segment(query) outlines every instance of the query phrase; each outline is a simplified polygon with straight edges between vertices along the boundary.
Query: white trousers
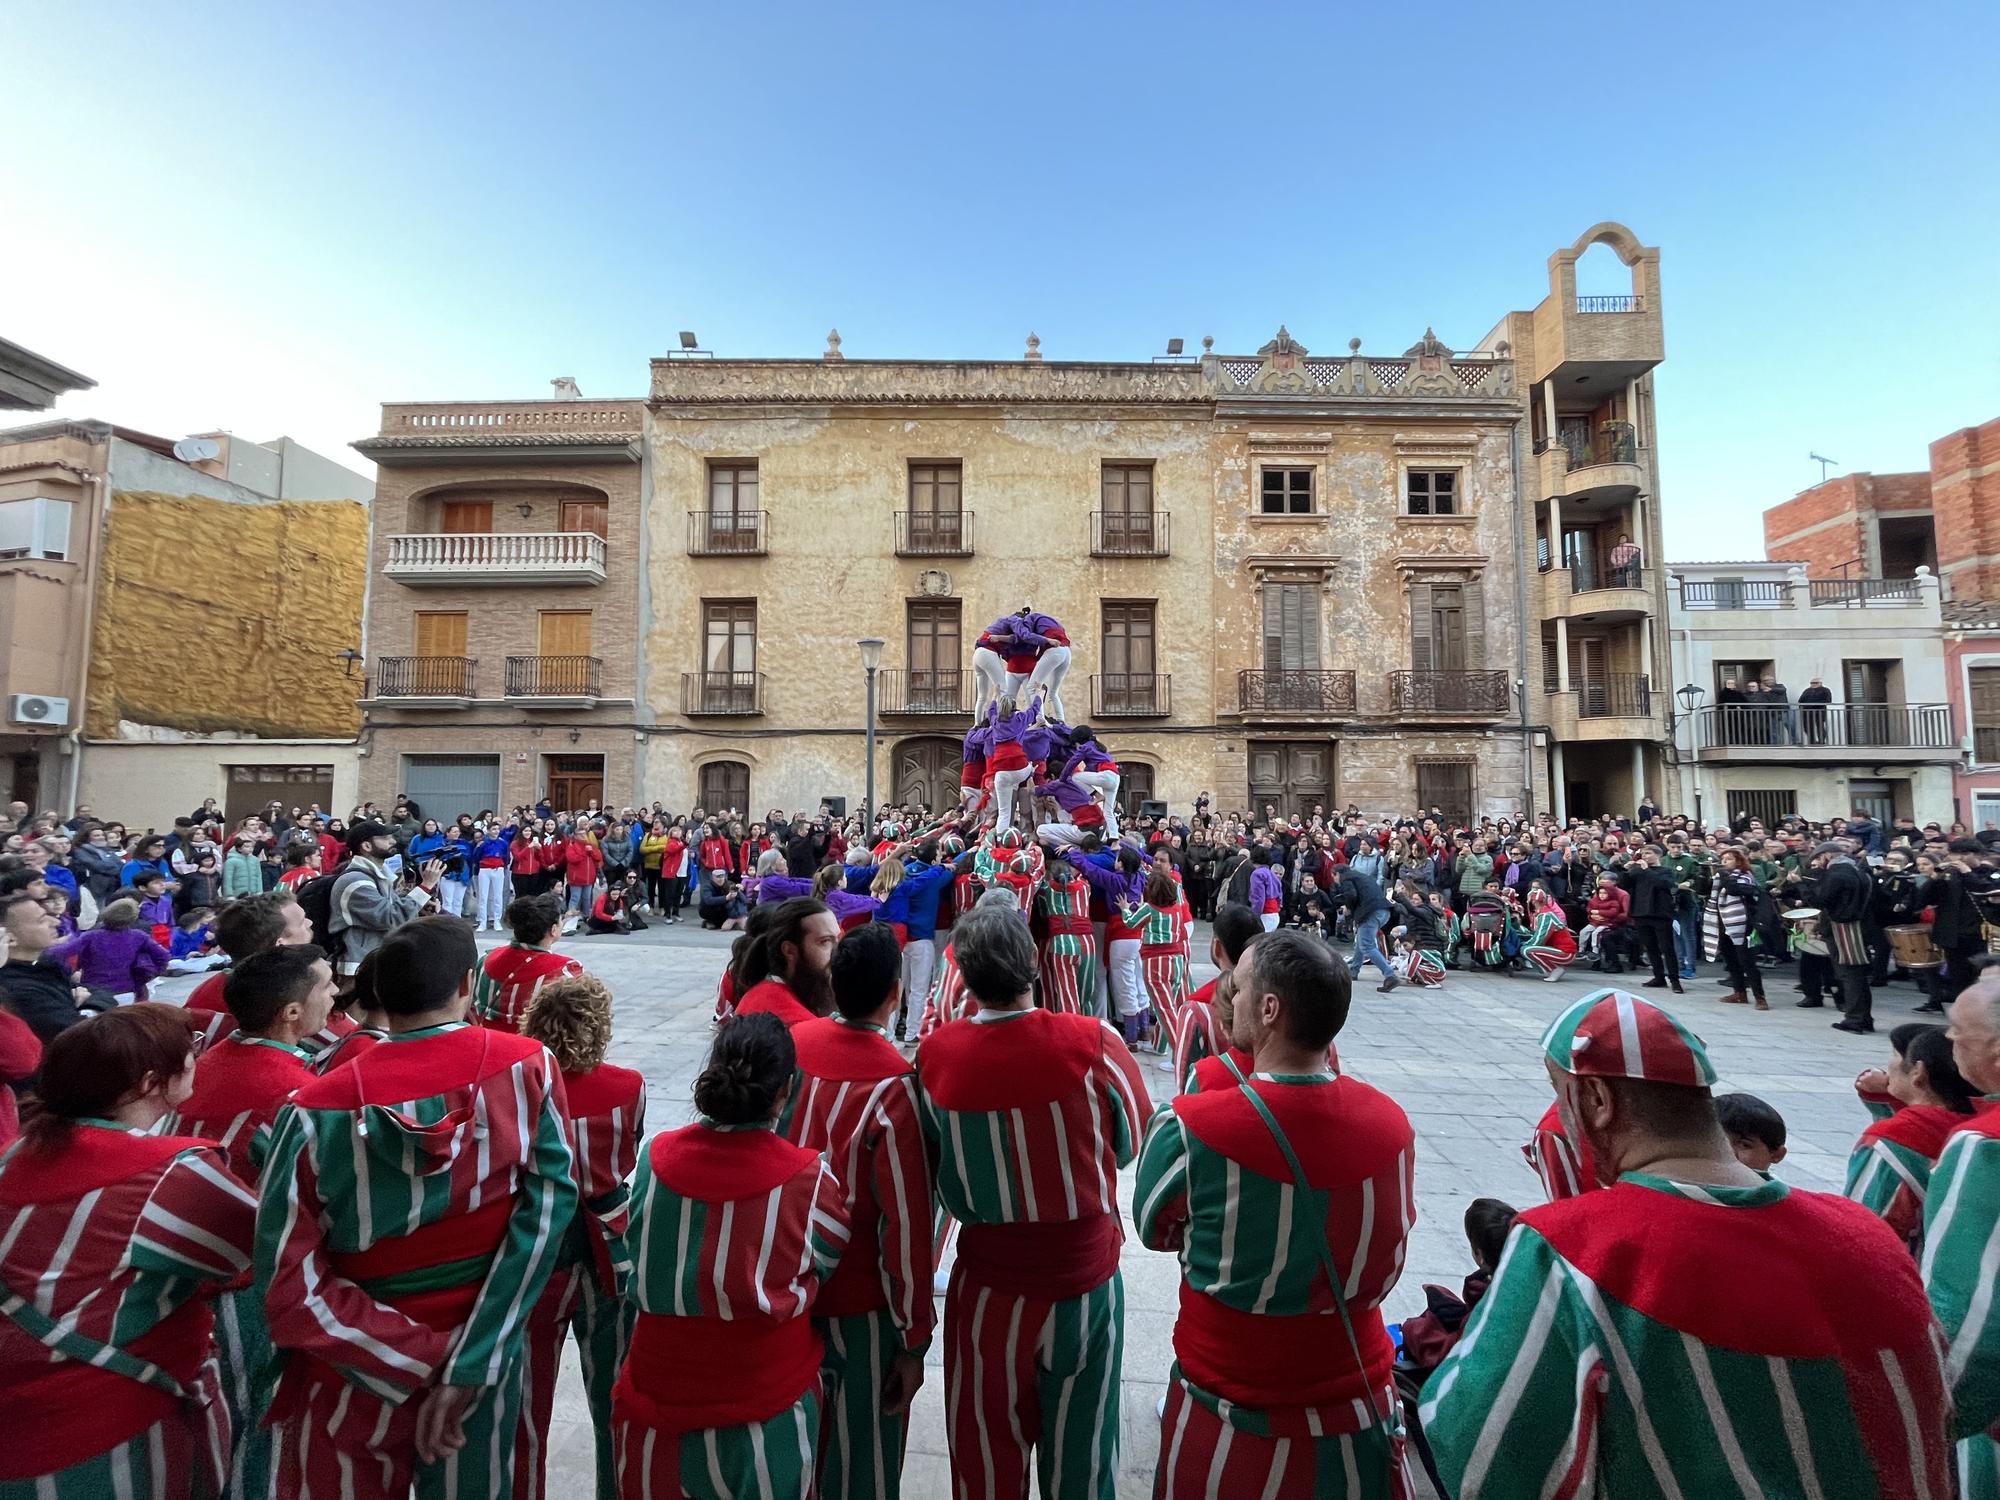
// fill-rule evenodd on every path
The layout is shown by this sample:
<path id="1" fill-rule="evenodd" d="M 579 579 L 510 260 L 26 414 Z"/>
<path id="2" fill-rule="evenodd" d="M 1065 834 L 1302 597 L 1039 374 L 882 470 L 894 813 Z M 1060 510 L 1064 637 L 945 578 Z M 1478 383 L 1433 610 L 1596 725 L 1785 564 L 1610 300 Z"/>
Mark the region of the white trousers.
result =
<path id="1" fill-rule="evenodd" d="M 1108 944 L 1107 962 L 1109 971 L 1109 984 L 1118 1017 L 1135 1015 L 1146 1009 L 1148 1003 L 1141 966 L 1141 941 L 1136 938 L 1115 940 Z"/>
<path id="2" fill-rule="evenodd" d="M 1085 832 L 1073 823 L 1045 823 L 1037 826 L 1036 832 L 1040 841 L 1075 847 L 1084 847 Z"/>
<path id="3" fill-rule="evenodd" d="M 994 772 L 994 789 L 997 807 L 997 827 L 1004 829 L 1012 826 L 1015 795 L 1018 788 L 1029 781 L 1032 775 L 1032 766 L 1018 769 L 1005 769 Z"/>
<path id="4" fill-rule="evenodd" d="M 441 908 L 445 914 L 456 917 L 461 915 L 467 888 L 466 883 L 446 876 L 439 881 L 438 894 Z"/>
<path id="5" fill-rule="evenodd" d="M 935 958 L 935 942 L 931 939 L 911 939 L 906 942 L 902 955 L 903 985 L 896 1025 L 899 1030 L 903 1028 L 913 1000 L 920 1015 L 931 985 Z"/>
<path id="6" fill-rule="evenodd" d="M 1271 932 L 1277 929 L 1280 914 L 1273 912 L 1260 913 L 1259 919 L 1265 932 Z"/>
<path id="7" fill-rule="evenodd" d="M 1115 842 L 1120 835 L 1116 807 L 1116 799 L 1121 783 L 1117 772 L 1108 770 L 1092 771 L 1078 769 L 1069 779 L 1087 791 L 1100 791 L 1106 820 L 1106 837 Z"/>
<path id="8" fill-rule="evenodd" d="M 1026 696 L 1031 700 L 1038 691 L 1046 694 L 1048 717 L 1067 722 L 1059 691 L 1070 667 L 1072 652 L 1068 646 L 1052 646 L 1045 649 L 1025 685 Z"/>
<path id="9" fill-rule="evenodd" d="M 504 867 L 479 868 L 476 874 L 477 909 L 476 926 L 489 926 L 497 930 L 500 926 L 504 909 L 507 871 Z"/>
<path id="10" fill-rule="evenodd" d="M 974 708 L 974 720 L 983 722 L 987 706 L 1001 696 L 1004 686 L 1008 679 L 1003 658 L 991 648 L 979 647 L 972 652 L 972 668 L 975 675 L 977 689 Z"/>

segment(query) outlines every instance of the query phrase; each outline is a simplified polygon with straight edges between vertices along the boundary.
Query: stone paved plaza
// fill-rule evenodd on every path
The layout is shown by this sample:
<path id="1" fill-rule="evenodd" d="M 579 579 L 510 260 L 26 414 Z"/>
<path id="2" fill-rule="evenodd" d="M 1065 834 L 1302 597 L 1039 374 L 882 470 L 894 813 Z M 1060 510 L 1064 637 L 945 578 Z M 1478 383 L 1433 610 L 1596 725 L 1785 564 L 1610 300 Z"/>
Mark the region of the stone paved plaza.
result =
<path id="1" fill-rule="evenodd" d="M 1393 1321 L 1421 1309 L 1424 1282 L 1456 1287 L 1469 1265 L 1460 1227 L 1468 1200 L 1490 1194 L 1524 1207 L 1540 1201 L 1539 1187 L 1518 1149 L 1549 1102 L 1550 1087 L 1535 1045 L 1541 1028 L 1564 1005 L 1603 979 L 1580 971 L 1555 984 L 1453 972 L 1442 990 L 1378 995 L 1364 982 L 1339 1047 L 1345 1069 L 1393 1095 L 1408 1113 L 1418 1134 L 1417 1223 L 1404 1276 L 1385 1309 Z M 1772 1012 L 1718 1004 L 1717 966 L 1705 965 L 1683 998 L 1652 990 L 1704 1037 L 1722 1077 L 1721 1088 L 1755 1091 L 1782 1111 L 1790 1127 L 1792 1147 L 1778 1174 L 1801 1186 L 1838 1190 L 1848 1150 L 1866 1118 L 1852 1092 L 1853 1075 L 1888 1056 L 1885 1039 L 1852 1037 L 1829 1029 L 1836 1012 L 1794 1010 L 1789 970 L 1771 973 Z M 709 1041 L 713 996 L 727 955 L 726 935 L 658 926 L 634 937 L 573 937 L 560 945 L 606 979 L 617 997 L 613 1061 L 642 1070 L 649 1084 L 649 1130 L 672 1129 L 691 1118 L 691 1087 Z M 1120 1495 L 1149 1496 L 1157 1448 L 1156 1406 L 1169 1365 L 1178 1273 L 1173 1257 L 1148 1252 L 1128 1238 L 1122 1261 L 1128 1300 Z M 948 1495 L 941 1375 L 934 1343 L 931 1376 L 917 1399 L 904 1494 L 918 1500 Z M 572 1355 L 558 1399 L 550 1493 L 588 1494 L 592 1438 Z M 1919 997 L 1900 984 L 1878 993 L 1877 1016 L 1883 1030 L 1907 1018 Z M 1170 1077 L 1148 1056 L 1143 1062 L 1156 1102 L 1170 1097 Z M 1121 1205 L 1129 1214 L 1130 1168 L 1121 1175 Z M 1206 927 L 1197 931 L 1196 952 L 1207 952 Z M 186 985 L 177 982 L 161 998 L 175 998 Z"/>

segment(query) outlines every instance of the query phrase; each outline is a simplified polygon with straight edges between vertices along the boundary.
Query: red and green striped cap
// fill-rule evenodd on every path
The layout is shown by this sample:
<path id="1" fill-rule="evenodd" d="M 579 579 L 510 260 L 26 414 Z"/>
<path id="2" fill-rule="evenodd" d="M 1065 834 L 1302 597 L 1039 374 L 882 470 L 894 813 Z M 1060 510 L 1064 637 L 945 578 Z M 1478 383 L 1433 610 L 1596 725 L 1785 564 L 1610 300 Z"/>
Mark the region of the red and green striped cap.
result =
<path id="1" fill-rule="evenodd" d="M 1607 987 L 1584 996 L 1555 1018 L 1543 1035 L 1544 1054 L 1560 1068 L 1573 1074 L 1631 1078 L 1694 1087 L 1711 1087 L 1718 1078 L 1701 1039 L 1666 1011 L 1644 999 Z"/>

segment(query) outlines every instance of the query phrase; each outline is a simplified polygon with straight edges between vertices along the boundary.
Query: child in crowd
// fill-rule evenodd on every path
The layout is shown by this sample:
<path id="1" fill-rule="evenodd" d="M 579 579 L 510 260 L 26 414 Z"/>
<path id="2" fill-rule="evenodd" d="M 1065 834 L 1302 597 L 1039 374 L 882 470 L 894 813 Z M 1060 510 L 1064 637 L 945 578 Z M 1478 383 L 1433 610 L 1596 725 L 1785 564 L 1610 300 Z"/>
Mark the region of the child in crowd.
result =
<path id="1" fill-rule="evenodd" d="M 293 890 L 322 872 L 322 856 L 318 842 L 301 840 L 287 845 L 284 852 L 286 868 L 278 878 L 278 884 Z"/>
<path id="2" fill-rule="evenodd" d="M 171 910 L 182 914 L 197 908 L 213 908 L 219 900 L 221 887 L 220 863 L 215 851 L 211 848 L 202 850 L 195 858 L 192 869 L 181 877 L 179 890 L 172 895 Z"/>
<path id="3" fill-rule="evenodd" d="M 1768 1179 L 1772 1174 L 1771 1169 L 1785 1158 L 1787 1133 L 1784 1119 L 1775 1108 L 1756 1096 L 1740 1092 L 1717 1096 L 1714 1102 L 1718 1118 L 1740 1163 Z"/>
<path id="4" fill-rule="evenodd" d="M 100 1006 L 147 998 L 147 983 L 165 971 L 169 953 L 140 926 L 140 903 L 126 895 L 107 904 L 100 915 L 99 926 L 49 948 L 47 957 L 72 969 Z"/>
<path id="5" fill-rule="evenodd" d="M 1630 921 L 1630 896 L 1620 887 L 1616 875 L 1607 871 L 1599 876 L 1596 888 L 1586 904 L 1587 922 L 1579 937 L 1579 953 L 1592 956 L 1592 969 L 1614 974 L 1623 972 L 1621 961 L 1623 930 Z"/>
<path id="6" fill-rule="evenodd" d="M 173 900 L 167 889 L 169 879 L 162 871 L 142 872 L 136 885 L 140 923 L 148 928 L 155 944 L 164 949 L 171 943 L 174 927 Z"/>
<path id="7" fill-rule="evenodd" d="M 1419 1379 L 1438 1367 L 1460 1339 L 1469 1314 L 1485 1292 L 1498 1265 L 1503 1246 L 1517 1216 L 1517 1210 L 1495 1198 L 1477 1198 L 1469 1204 L 1464 1217 L 1464 1232 L 1476 1266 L 1465 1278 L 1458 1296 L 1440 1286 L 1424 1285 L 1427 1310 L 1403 1322 L 1402 1361 Z"/>
<path id="8" fill-rule="evenodd" d="M 169 950 L 167 972 L 179 974 L 204 972 L 228 963 L 227 956 L 215 950 L 213 929 L 214 911 L 207 907 L 197 907 L 184 912 L 178 919 Z"/>
<path id="9" fill-rule="evenodd" d="M 65 893 L 51 886 L 45 905 L 57 921 L 57 940 L 61 941 L 76 935 L 80 929 L 77 915 Z"/>

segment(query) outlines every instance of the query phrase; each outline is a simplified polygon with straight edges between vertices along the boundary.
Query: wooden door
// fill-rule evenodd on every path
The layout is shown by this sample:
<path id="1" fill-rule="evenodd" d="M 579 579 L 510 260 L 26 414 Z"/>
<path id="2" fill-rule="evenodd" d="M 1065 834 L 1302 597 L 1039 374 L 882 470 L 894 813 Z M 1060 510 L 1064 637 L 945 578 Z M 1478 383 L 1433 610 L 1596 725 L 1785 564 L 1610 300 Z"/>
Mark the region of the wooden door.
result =
<path id="1" fill-rule="evenodd" d="M 1295 812 L 1308 816 L 1315 805 L 1332 805 L 1332 744 L 1318 741 L 1251 741 L 1248 748 L 1249 788 L 1254 810 L 1260 813 L 1266 803 L 1274 804 L 1282 816 Z"/>
<path id="2" fill-rule="evenodd" d="M 545 757 L 546 777 L 546 796 L 550 806 L 559 812 L 584 810 L 594 800 L 603 806 L 604 760 L 602 756 L 564 755 Z"/>
<path id="3" fill-rule="evenodd" d="M 1432 669 L 1439 671 L 1464 671 L 1467 665 L 1466 632 L 1466 615 L 1461 588 L 1454 585 L 1433 585 L 1431 591 L 1431 637 Z"/>
<path id="4" fill-rule="evenodd" d="M 1105 602 L 1102 607 L 1102 702 L 1104 711 L 1118 713 L 1146 713 L 1154 710 L 1157 693 L 1155 642 L 1155 605 L 1150 601 Z"/>
<path id="5" fill-rule="evenodd" d="M 1419 810 L 1427 815 L 1433 807 L 1440 809 L 1446 826 L 1470 823 L 1473 809 L 1473 763 L 1465 760 L 1418 761 L 1415 768 L 1416 793 Z"/>
<path id="6" fill-rule="evenodd" d="M 1897 733 L 1902 727 L 1902 717 L 1889 706 L 1888 671 L 1882 662 L 1850 660 L 1842 663 L 1847 708 L 1848 744 L 1856 746 L 1886 746 L 1908 737 Z"/>
<path id="7" fill-rule="evenodd" d="M 950 711 L 958 708 L 960 687 L 961 618 L 959 601 L 911 601 L 906 607 L 907 708 L 934 711 Z"/>
<path id="8" fill-rule="evenodd" d="M 1101 487 L 1103 540 L 1105 551 L 1113 553 L 1149 552 L 1153 550 L 1154 474 L 1151 464 L 1106 464 L 1102 470 Z"/>
<path id="9" fill-rule="evenodd" d="M 948 552 L 957 550 L 961 543 L 962 521 L 962 469 L 958 463 L 913 463 L 909 469 L 909 494 L 908 539 L 912 549 L 921 552 Z"/>
<path id="10" fill-rule="evenodd" d="M 900 804 L 915 805 L 934 811 L 952 806 L 958 801 L 962 751 L 958 742 L 946 738 L 922 737 L 902 741 L 896 747 L 892 781 L 894 801 Z"/>
<path id="11" fill-rule="evenodd" d="M 448 500 L 441 503 L 439 531 L 446 534 L 480 534 L 491 533 L 493 528 L 493 503 L 489 500 Z"/>
<path id="12" fill-rule="evenodd" d="M 561 503 L 560 530 L 567 533 L 588 532 L 603 538 L 607 535 L 608 521 L 608 501 L 594 500 L 566 500 Z"/>
<path id="13" fill-rule="evenodd" d="M 704 656 L 702 699 L 705 710 L 712 712 L 751 712 L 757 703 L 756 601 L 706 601 L 704 602 Z"/>
<path id="14" fill-rule="evenodd" d="M 1572 688 L 1578 691 L 1579 711 L 1586 716 L 1601 715 L 1606 712 L 1608 685 L 1606 662 L 1606 641 L 1602 638 L 1572 636 L 1569 643 L 1570 653 L 1569 671 Z"/>

